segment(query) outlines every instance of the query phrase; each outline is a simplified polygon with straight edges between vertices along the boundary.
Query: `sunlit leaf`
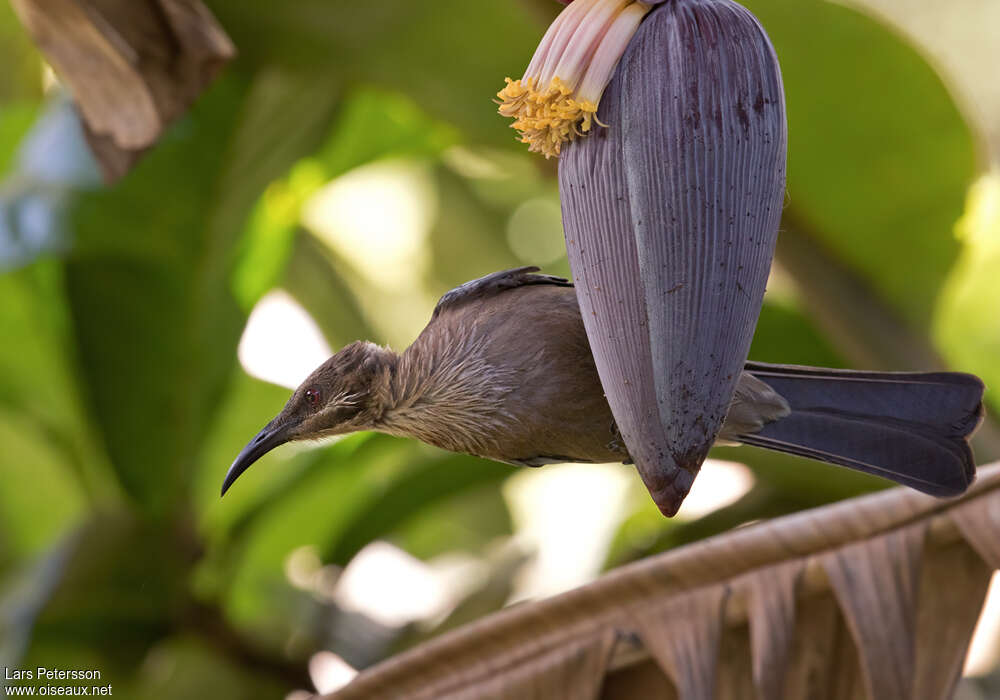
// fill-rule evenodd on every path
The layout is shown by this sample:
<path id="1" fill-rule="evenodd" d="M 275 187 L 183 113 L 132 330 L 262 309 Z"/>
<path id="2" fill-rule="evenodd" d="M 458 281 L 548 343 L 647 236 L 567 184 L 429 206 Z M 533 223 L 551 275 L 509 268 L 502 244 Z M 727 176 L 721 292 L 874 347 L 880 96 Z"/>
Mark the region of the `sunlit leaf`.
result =
<path id="1" fill-rule="evenodd" d="M 42 64 L 40 56 L 28 36 L 9 3 L 3 3 L 0 7 L 0 61 L 5 68 L 0 73 L 0 110 L 5 110 L 11 102 L 21 100 L 40 101 L 42 90 Z"/>
<path id="2" fill-rule="evenodd" d="M 320 165 L 328 178 L 336 177 L 354 168 L 379 159 L 410 157 L 416 158 L 437 156 L 461 137 L 455 128 L 447 123 L 433 119 L 403 94 L 369 89 L 357 89 L 345 102 L 327 142 L 309 159 Z"/>
<path id="3" fill-rule="evenodd" d="M 22 138 L 36 118 L 38 111 L 38 105 L 27 101 L 10 104 L 5 104 L 0 112 L 0 175 L 7 173 Z"/>
<path id="4" fill-rule="evenodd" d="M 938 345 L 954 365 L 980 374 L 989 388 L 1000 386 L 1000 279 L 1000 176 L 994 175 L 984 177 L 970 190 L 967 211 L 956 228 L 963 246 L 961 257 L 952 272 L 938 305 L 933 334 Z M 1000 409 L 1000 395 L 995 391 L 988 391 L 986 396 L 996 409 Z"/>
<path id="5" fill-rule="evenodd" d="M 959 249 L 950 231 L 961 210 L 965 189 L 976 171 L 973 137 L 943 83 L 917 51 L 889 29 L 851 9 L 818 0 L 750 0 L 745 4 L 758 16 L 774 42 L 782 68 L 788 104 L 789 133 L 788 200 L 785 212 L 859 272 L 912 323 L 926 325 L 937 293 Z"/>

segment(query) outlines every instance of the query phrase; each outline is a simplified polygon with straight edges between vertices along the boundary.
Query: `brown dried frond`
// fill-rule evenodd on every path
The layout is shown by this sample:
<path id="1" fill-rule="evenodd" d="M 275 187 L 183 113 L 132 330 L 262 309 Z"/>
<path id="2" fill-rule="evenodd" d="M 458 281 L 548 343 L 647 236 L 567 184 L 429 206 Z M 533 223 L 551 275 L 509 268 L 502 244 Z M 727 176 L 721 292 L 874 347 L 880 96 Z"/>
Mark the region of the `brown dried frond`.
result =
<path id="1" fill-rule="evenodd" d="M 902 487 L 740 529 L 616 569 L 589 585 L 537 603 L 510 608 L 442 636 L 365 671 L 331 698 L 505 698 L 550 697 L 595 698 L 672 697 L 699 700 L 756 696 L 770 698 L 828 697 L 943 698 L 952 695 L 993 569 L 1000 567 L 1000 463 L 979 469 L 979 479 L 963 497 L 944 502 Z"/>

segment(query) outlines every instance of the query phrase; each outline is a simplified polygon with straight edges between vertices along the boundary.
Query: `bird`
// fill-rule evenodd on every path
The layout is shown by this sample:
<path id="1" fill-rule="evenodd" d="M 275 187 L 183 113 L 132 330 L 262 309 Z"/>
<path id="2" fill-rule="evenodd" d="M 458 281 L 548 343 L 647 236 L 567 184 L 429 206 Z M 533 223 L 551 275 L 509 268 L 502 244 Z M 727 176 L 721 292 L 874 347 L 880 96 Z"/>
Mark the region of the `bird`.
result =
<path id="1" fill-rule="evenodd" d="M 616 427 L 594 363 L 573 285 L 568 279 L 540 273 L 538 267 L 523 267 L 490 274 L 450 290 L 439 300 L 426 327 L 402 354 L 365 340 L 349 344 L 318 366 L 293 393 L 282 410 L 240 452 L 225 475 L 222 494 L 260 457 L 284 443 L 370 430 L 419 440 L 439 448 L 521 466 L 536 467 L 553 463 L 631 463 L 628 449 Z M 880 372 L 746 362 L 716 443 L 749 445 L 810 458 L 886 478 L 936 497 L 962 494 L 975 478 L 975 462 L 968 440 L 982 421 L 984 384 L 976 375 L 954 372 Z"/>

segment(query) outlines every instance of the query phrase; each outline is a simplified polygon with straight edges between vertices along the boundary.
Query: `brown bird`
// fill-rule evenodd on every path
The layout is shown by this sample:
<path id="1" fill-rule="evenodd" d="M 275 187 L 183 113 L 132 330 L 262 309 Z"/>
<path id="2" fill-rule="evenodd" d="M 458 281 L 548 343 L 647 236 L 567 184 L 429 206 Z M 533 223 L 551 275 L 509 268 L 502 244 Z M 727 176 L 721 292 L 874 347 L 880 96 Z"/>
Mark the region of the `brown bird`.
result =
<path id="1" fill-rule="evenodd" d="M 369 430 L 418 439 L 444 449 L 529 467 L 561 462 L 630 462 L 598 378 L 572 284 L 565 279 L 536 273 L 539 268 L 527 267 L 492 274 L 445 293 L 419 337 L 401 354 L 366 341 L 352 343 L 328 359 L 297 388 L 281 412 L 240 452 L 225 477 L 222 493 L 258 458 L 283 443 Z M 975 467 L 968 439 L 982 420 L 983 383 L 974 375 L 946 372 L 924 373 L 866 372 L 747 362 L 718 439 L 791 453 L 881 476 L 939 497 L 961 494 L 975 478 Z"/>

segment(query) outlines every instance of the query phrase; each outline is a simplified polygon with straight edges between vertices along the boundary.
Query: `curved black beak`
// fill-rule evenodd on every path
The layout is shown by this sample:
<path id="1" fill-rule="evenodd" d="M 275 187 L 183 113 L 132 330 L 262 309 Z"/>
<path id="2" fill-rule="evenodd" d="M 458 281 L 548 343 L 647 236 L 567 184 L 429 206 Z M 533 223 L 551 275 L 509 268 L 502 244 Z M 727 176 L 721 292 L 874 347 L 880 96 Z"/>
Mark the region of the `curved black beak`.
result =
<path id="1" fill-rule="evenodd" d="M 226 475 L 221 490 L 221 495 L 224 495 L 237 478 L 266 453 L 290 440 L 290 425 L 277 423 L 277 420 L 273 420 L 258 433 L 253 440 L 244 447 L 233 462 Z"/>

